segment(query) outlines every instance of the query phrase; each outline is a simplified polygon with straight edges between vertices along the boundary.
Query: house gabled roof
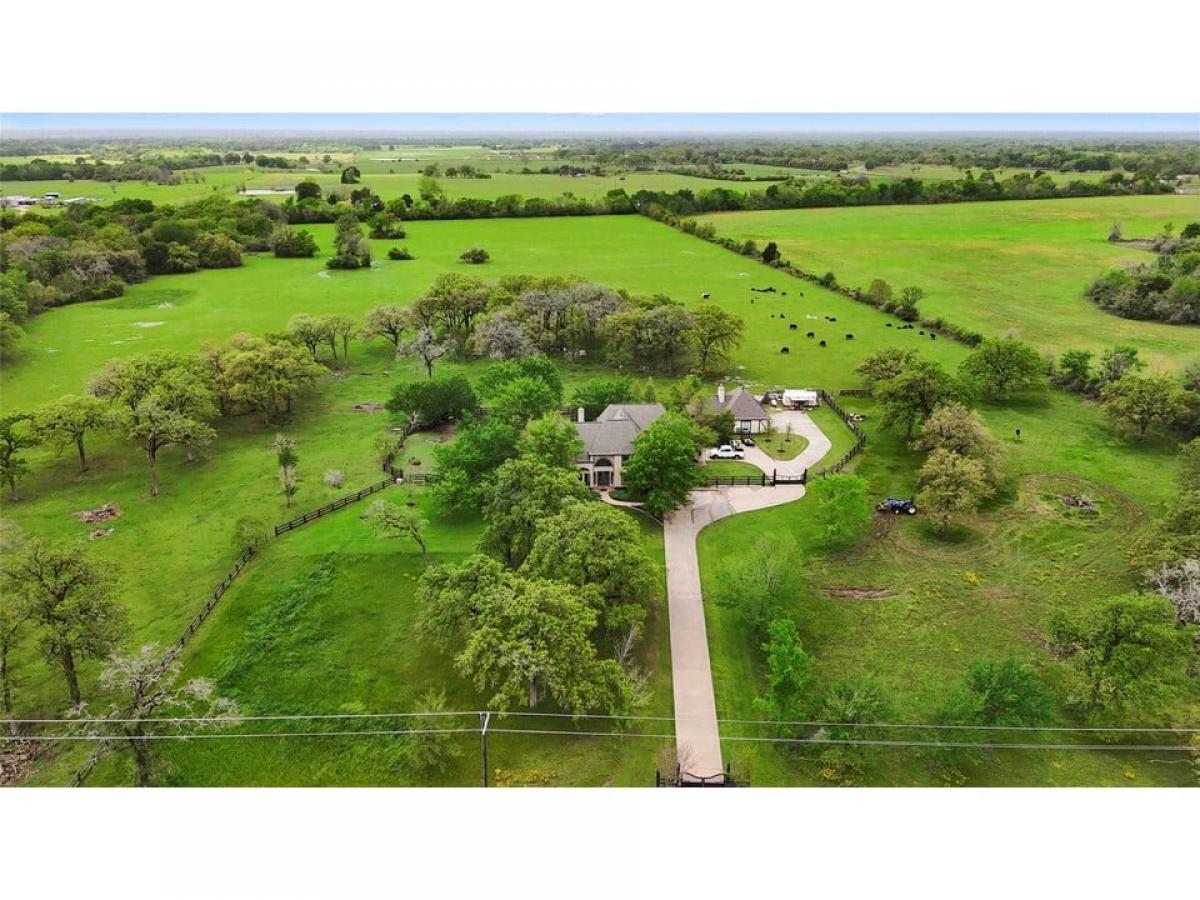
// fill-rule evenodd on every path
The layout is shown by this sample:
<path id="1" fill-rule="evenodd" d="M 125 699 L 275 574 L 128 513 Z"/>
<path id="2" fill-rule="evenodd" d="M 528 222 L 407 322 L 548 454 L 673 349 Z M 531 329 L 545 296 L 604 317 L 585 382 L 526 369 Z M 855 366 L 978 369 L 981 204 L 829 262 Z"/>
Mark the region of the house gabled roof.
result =
<path id="1" fill-rule="evenodd" d="M 578 434 L 585 444 L 580 459 L 598 456 L 630 456 L 633 452 L 633 441 L 639 433 L 665 412 L 665 408 L 659 403 L 643 404 L 612 404 L 605 408 L 595 421 L 575 424 Z"/>
<path id="2" fill-rule="evenodd" d="M 708 404 L 712 410 L 719 413 L 726 411 L 730 412 L 735 420 L 764 420 L 768 418 L 768 414 L 758 400 L 748 391 L 741 386 L 726 394 L 724 403 L 719 402 L 715 396 L 708 397 Z"/>

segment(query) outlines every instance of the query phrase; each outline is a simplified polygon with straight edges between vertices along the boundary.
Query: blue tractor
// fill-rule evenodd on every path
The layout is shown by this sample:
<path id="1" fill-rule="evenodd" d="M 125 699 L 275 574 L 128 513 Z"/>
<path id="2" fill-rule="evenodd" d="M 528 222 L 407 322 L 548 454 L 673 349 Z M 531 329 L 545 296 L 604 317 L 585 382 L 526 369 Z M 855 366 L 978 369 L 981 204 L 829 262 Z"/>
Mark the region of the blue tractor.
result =
<path id="1" fill-rule="evenodd" d="M 903 514 L 914 515 L 918 512 L 913 498 L 903 499 L 889 497 L 879 503 L 876 508 L 878 512 L 890 512 L 896 515 Z"/>

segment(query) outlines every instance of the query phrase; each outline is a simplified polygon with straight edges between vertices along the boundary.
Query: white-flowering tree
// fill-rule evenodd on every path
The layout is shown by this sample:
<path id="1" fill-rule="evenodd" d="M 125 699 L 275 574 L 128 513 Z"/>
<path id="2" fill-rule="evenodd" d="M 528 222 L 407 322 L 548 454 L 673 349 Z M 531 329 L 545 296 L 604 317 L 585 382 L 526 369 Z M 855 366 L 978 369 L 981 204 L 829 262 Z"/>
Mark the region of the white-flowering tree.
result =
<path id="1" fill-rule="evenodd" d="M 1175 563 L 1165 564 L 1158 569 L 1147 573 L 1147 580 L 1156 592 L 1170 600 L 1176 608 L 1179 621 L 1186 624 L 1200 624 L 1200 559 L 1186 559 Z"/>
<path id="2" fill-rule="evenodd" d="M 236 703 L 218 695 L 209 679 L 194 679 L 179 686 L 180 667 L 176 661 L 164 662 L 161 648 L 151 643 L 130 656 L 113 655 L 99 678 L 104 688 L 118 692 L 121 699 L 97 716 L 81 706 L 79 715 L 87 721 L 87 730 L 92 733 L 121 734 L 132 753 L 136 768 L 138 786 L 150 786 L 152 771 L 152 735 L 165 733 L 156 726 L 165 725 L 184 733 L 201 729 L 228 726 L 237 714 Z"/>

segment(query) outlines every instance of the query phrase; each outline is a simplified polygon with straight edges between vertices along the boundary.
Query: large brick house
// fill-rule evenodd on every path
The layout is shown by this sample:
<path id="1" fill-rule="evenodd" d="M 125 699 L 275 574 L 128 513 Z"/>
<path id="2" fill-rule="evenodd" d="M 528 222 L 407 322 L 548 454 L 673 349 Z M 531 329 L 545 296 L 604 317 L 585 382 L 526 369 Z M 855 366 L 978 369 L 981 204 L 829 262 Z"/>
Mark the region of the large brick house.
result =
<path id="1" fill-rule="evenodd" d="M 623 465 L 633 454 L 633 443 L 638 434 L 665 412 L 665 408 L 659 403 L 609 404 L 593 422 L 584 421 L 584 410 L 579 408 L 576 429 L 585 446 L 575 461 L 583 482 L 594 489 L 603 490 L 623 485 L 621 474 Z"/>

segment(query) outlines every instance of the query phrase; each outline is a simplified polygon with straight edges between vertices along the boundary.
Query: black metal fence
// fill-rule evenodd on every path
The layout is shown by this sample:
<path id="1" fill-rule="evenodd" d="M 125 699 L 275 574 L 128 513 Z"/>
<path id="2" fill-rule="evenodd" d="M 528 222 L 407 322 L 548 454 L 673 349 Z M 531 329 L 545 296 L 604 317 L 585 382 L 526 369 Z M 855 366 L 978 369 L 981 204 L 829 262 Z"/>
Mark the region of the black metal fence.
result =
<path id="1" fill-rule="evenodd" d="M 674 771 L 664 774 L 657 769 L 655 771 L 655 787 L 748 787 L 750 783 L 748 777 L 734 774 L 731 763 L 727 763 L 724 771 L 715 775 L 700 777 L 682 771 L 677 764 Z"/>
<path id="2" fill-rule="evenodd" d="M 764 473 L 753 475 L 705 476 L 703 484 L 707 486 L 765 486 L 772 483 L 768 476 Z"/>
<path id="3" fill-rule="evenodd" d="M 380 482 L 373 484 L 354 493 L 340 498 L 287 522 L 274 526 L 275 537 L 288 532 L 360 500 L 385 488 L 395 483 L 395 478 L 389 478 Z"/>

